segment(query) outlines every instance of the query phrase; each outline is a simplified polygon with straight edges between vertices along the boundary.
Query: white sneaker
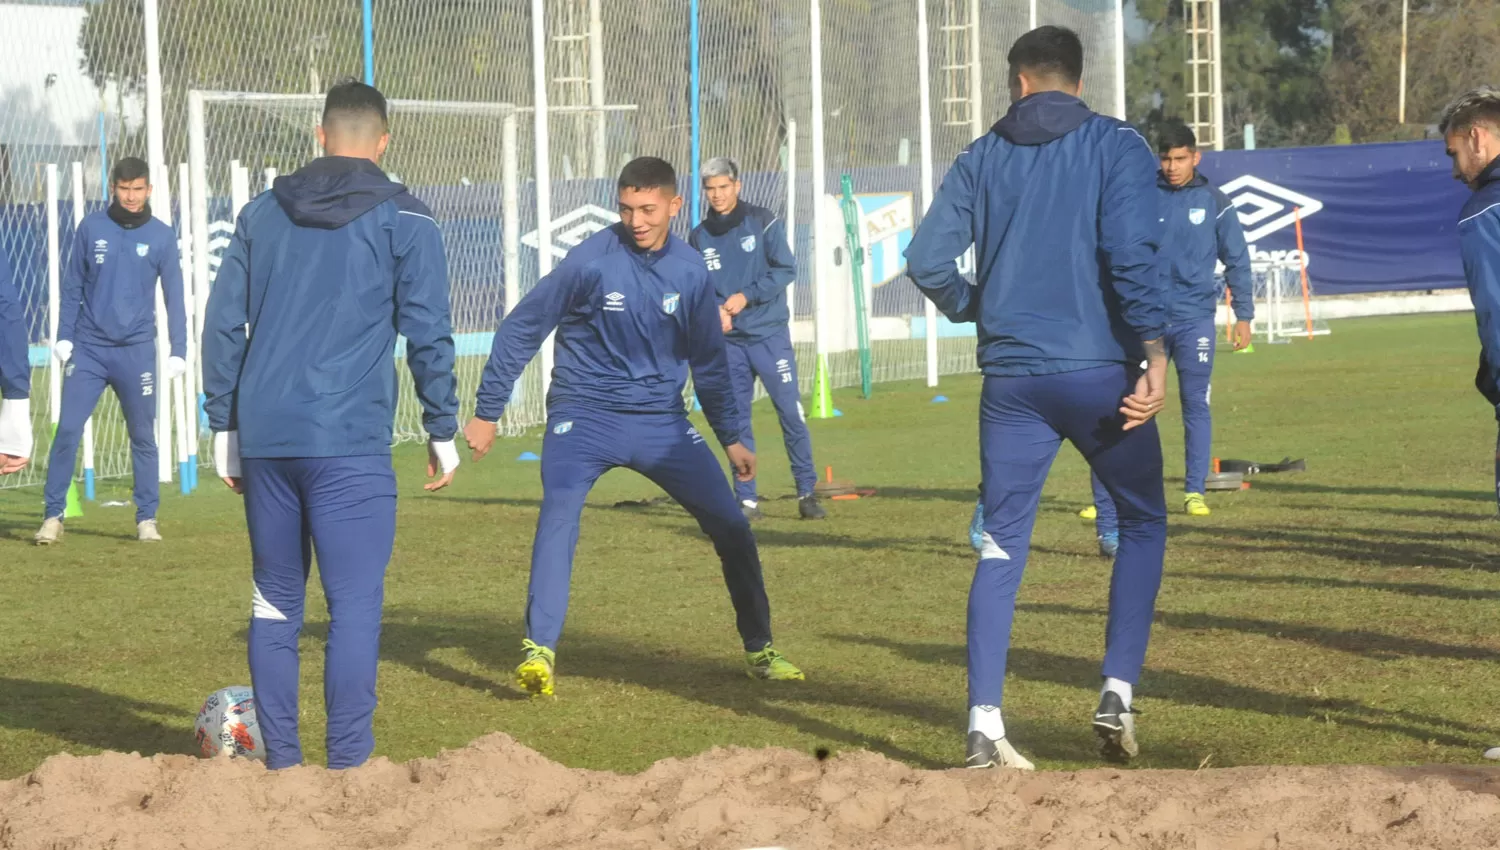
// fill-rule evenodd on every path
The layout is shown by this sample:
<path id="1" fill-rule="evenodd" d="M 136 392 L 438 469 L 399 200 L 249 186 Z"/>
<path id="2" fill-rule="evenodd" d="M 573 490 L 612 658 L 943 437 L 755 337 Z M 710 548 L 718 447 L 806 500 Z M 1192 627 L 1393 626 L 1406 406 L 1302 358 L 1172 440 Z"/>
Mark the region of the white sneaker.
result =
<path id="1" fill-rule="evenodd" d="M 966 768 L 976 769 L 995 768 L 1029 771 L 1035 770 L 1034 764 L 1016 751 L 1006 738 L 992 740 L 979 731 L 971 731 L 967 738 L 967 751 Z"/>
<path id="2" fill-rule="evenodd" d="M 40 529 L 34 536 L 35 544 L 41 546 L 51 545 L 59 542 L 64 533 L 63 521 L 61 517 L 46 518 Z"/>
<path id="3" fill-rule="evenodd" d="M 157 521 L 153 519 L 138 522 L 138 540 L 141 542 L 161 542 L 163 539 L 158 529 Z"/>

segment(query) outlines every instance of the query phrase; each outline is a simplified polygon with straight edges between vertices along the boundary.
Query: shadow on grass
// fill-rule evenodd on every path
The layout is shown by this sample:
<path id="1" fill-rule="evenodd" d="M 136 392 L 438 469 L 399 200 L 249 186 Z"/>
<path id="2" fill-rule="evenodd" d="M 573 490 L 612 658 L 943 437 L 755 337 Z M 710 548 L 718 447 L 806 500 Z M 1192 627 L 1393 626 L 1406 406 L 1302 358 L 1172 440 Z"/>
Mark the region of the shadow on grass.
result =
<path id="1" fill-rule="evenodd" d="M 1393 567 L 1423 567 L 1500 572 L 1500 555 L 1495 554 L 1497 540 L 1490 536 L 1377 528 L 1350 528 L 1314 531 L 1213 526 L 1203 527 L 1178 524 L 1169 528 L 1169 539 L 1204 538 L 1213 549 L 1247 552 L 1287 552 L 1359 563 L 1372 563 Z M 1455 540 L 1469 542 L 1485 547 L 1485 552 L 1453 545 Z"/>
<path id="2" fill-rule="evenodd" d="M 92 749 L 147 753 L 193 753 L 191 734 L 179 726 L 172 726 L 152 716 L 181 718 L 190 716 L 182 707 L 145 702 L 71 684 L 0 677 L 0 727 L 30 730 Z"/>
<path id="3" fill-rule="evenodd" d="M 1434 598 L 1462 601 L 1500 599 L 1500 591 L 1451 587 L 1443 585 L 1326 578 L 1296 575 L 1253 575 L 1240 573 L 1174 572 L 1173 579 L 1190 579 L 1217 582 L 1228 582 L 1264 586 L 1282 585 L 1306 588 L 1348 590 L 1369 590 L 1393 593 L 1417 597 Z"/>
<path id="4" fill-rule="evenodd" d="M 1477 647 L 1454 645 L 1363 630 L 1343 630 L 1308 624 L 1282 622 L 1195 612 L 1174 612 L 1157 610 L 1155 622 L 1159 625 L 1188 631 L 1231 631 L 1296 642 L 1349 653 L 1377 660 L 1389 660 L 1411 656 L 1460 660 L 1500 661 L 1500 652 Z M 1044 614 L 1097 617 L 1102 621 L 1107 613 L 1101 610 L 1058 603 L 1019 603 L 1017 609 Z"/>
<path id="5" fill-rule="evenodd" d="M 1254 488 L 1277 493 L 1313 493 L 1320 494 L 1373 496 L 1403 498 L 1428 498 L 1446 500 L 1494 502 L 1495 493 L 1484 490 L 1449 490 L 1353 485 L 1327 485 L 1302 482 L 1268 480 L 1259 476 L 1254 479 Z"/>
<path id="6" fill-rule="evenodd" d="M 758 682 L 746 677 L 737 644 L 712 657 L 688 653 L 677 647 L 641 645 L 570 629 L 558 654 L 559 690 L 565 692 L 568 679 L 575 677 L 635 686 L 769 720 L 838 745 L 868 749 L 911 764 L 932 768 L 952 767 L 878 737 L 847 728 L 818 716 L 822 707 L 833 706 L 902 715 L 937 727 L 953 727 L 955 743 L 960 740 L 962 718 L 955 699 L 932 705 L 874 692 L 853 684 L 821 681 L 816 666 L 805 669 L 812 681 L 779 683 Z M 520 661 L 519 624 L 501 619 L 445 615 L 407 610 L 390 610 L 383 631 L 381 657 L 423 674 L 502 699 L 525 699 L 509 685 L 510 670 Z M 435 652 L 447 649 L 460 649 L 493 674 L 481 676 L 462 671 L 433 658 Z M 326 640 L 327 623 L 313 623 L 304 632 L 317 640 Z"/>
<path id="7" fill-rule="evenodd" d="M 1391 711 L 1368 706 L 1354 700 L 1335 698 L 1309 698 L 1272 692 L 1199 675 L 1148 668 L 1142 676 L 1142 696 L 1150 700 L 1161 700 L 1183 705 L 1252 711 L 1268 715 L 1336 722 L 1342 725 L 1461 747 L 1474 747 L 1494 736 L 1490 730 L 1455 722 L 1448 719 L 1399 710 Z M 1072 686 L 1088 686 L 1099 681 L 1100 669 L 1096 661 L 1019 647 L 1010 648 L 1008 673 L 1016 678 Z M 964 645 L 899 642 L 881 638 L 853 635 L 824 635 L 829 639 L 886 649 L 923 664 L 966 665 L 966 649 Z M 1470 735 L 1464 738 L 1451 730 Z"/>

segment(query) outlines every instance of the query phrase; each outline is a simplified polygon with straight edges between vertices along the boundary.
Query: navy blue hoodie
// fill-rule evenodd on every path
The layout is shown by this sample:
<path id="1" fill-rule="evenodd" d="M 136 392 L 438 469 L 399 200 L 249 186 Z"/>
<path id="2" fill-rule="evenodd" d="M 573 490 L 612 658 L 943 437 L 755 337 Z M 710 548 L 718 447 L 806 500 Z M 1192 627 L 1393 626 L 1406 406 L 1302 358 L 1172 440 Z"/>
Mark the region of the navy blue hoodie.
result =
<path id="1" fill-rule="evenodd" d="M 1156 188 L 1157 160 L 1144 138 L 1127 123 L 1093 113 L 1080 99 L 1058 92 L 1043 92 L 1020 99 L 992 129 L 958 156 L 906 251 L 909 276 L 951 321 L 978 323 L 978 362 L 986 376 L 1054 374 L 1108 364 L 1140 362 L 1142 341 L 1161 337 L 1167 323 L 1165 282 L 1157 262 L 1162 229 Z M 977 252 L 976 286 L 968 285 L 954 262 L 973 244 Z"/>
<path id="2" fill-rule="evenodd" d="M 24 305 L 14 279 L 8 257 L 0 248 L 0 398 L 17 400 L 29 398 L 31 370 L 28 350 L 29 340 Z"/>
<path id="3" fill-rule="evenodd" d="M 208 301 L 203 336 L 203 370 L 207 412 L 213 431 L 237 430 L 242 458 L 339 457 L 389 453 L 397 398 L 396 349 L 398 334 L 406 338 L 406 358 L 424 414 L 424 428 L 434 441 L 452 440 L 458 426 L 447 268 L 440 231 L 429 210 L 368 160 L 327 156 L 275 181 L 272 191 L 262 194 L 242 209 Z"/>
<path id="4" fill-rule="evenodd" d="M 1481 347 L 1479 367 L 1476 377 L 1476 386 L 1492 404 L 1500 406 L 1500 158 L 1496 158 L 1479 175 L 1476 191 L 1461 211 L 1458 232 L 1467 285 L 1473 302 Z"/>
<path id="5" fill-rule="evenodd" d="M 556 330 L 554 367 L 547 402 L 549 414 L 580 408 L 625 413 L 684 413 L 684 387 L 691 368 L 695 391 L 717 439 L 726 446 L 744 441 L 744 424 L 730 382 L 724 338 L 715 293 L 700 254 L 672 235 L 659 251 L 640 251 L 623 225 L 617 223 L 594 234 L 570 250 L 558 267 L 538 282 L 503 321 L 495 337 L 477 396 L 477 417 L 494 422 L 502 416 L 515 383 L 548 334 Z"/>
<path id="6" fill-rule="evenodd" d="M 1161 250 L 1163 272 L 1169 276 L 1169 320 L 1173 325 L 1213 318 L 1219 297 L 1214 272 L 1219 261 L 1224 264 L 1226 281 L 1232 297 L 1232 308 L 1237 319 L 1248 322 L 1254 318 L 1250 257 L 1239 217 L 1231 201 L 1199 172 L 1185 186 L 1175 188 L 1163 174 L 1159 175 L 1160 213 L 1165 229 Z"/>
<path id="7" fill-rule="evenodd" d="M 787 240 L 784 223 L 767 209 L 740 201 L 727 216 L 713 212 L 690 233 L 689 244 L 701 252 L 720 303 L 737 294 L 743 294 L 747 302 L 745 309 L 734 317 L 732 329 L 726 336 L 732 342 L 755 343 L 788 330 L 790 315 L 787 300 L 787 288 L 796 278 L 796 262 Z"/>
<path id="8" fill-rule="evenodd" d="M 106 210 L 87 215 L 79 225 L 61 283 L 57 340 L 93 346 L 118 347 L 156 340 L 155 292 L 159 278 L 167 316 L 171 356 L 186 356 L 186 322 L 180 259 L 175 233 L 170 226 L 146 214 L 138 216 L 140 225 L 118 223 Z"/>

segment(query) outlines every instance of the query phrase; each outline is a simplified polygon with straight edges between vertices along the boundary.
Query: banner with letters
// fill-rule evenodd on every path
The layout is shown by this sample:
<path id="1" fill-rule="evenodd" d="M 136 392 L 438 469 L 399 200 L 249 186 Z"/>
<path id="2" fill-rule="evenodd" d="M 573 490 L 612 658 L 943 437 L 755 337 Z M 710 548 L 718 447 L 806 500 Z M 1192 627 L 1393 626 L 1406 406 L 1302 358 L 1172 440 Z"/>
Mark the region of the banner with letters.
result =
<path id="1" fill-rule="evenodd" d="M 1234 202 L 1255 259 L 1296 257 L 1296 216 L 1300 211 L 1309 276 L 1318 295 L 1463 287 L 1464 281 L 1456 230 L 1459 213 L 1470 190 L 1452 178 L 1450 161 L 1440 140 L 1362 145 L 1246 151 L 1205 152 L 1200 170 Z"/>

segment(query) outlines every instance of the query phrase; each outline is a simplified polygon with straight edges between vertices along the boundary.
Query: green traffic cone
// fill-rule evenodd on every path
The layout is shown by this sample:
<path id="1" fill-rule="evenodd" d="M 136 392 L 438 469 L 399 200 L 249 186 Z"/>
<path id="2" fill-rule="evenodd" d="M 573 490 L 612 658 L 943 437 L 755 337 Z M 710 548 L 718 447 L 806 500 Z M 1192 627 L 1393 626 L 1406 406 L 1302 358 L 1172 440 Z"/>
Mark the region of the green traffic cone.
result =
<path id="1" fill-rule="evenodd" d="M 1239 354 L 1249 354 L 1254 353 L 1254 348 L 1253 343 L 1248 345 L 1243 349 L 1238 350 L 1232 353 Z"/>
<path id="2" fill-rule="evenodd" d="M 811 418 L 822 419 L 832 418 L 834 414 L 828 372 L 826 355 L 818 354 L 817 357 Z"/>
<path id="3" fill-rule="evenodd" d="M 83 516 L 83 512 L 77 482 L 75 480 L 70 482 L 66 497 L 64 518 L 74 518 Z M 55 423 L 52 427 L 52 437 L 55 442 L 57 427 Z"/>

